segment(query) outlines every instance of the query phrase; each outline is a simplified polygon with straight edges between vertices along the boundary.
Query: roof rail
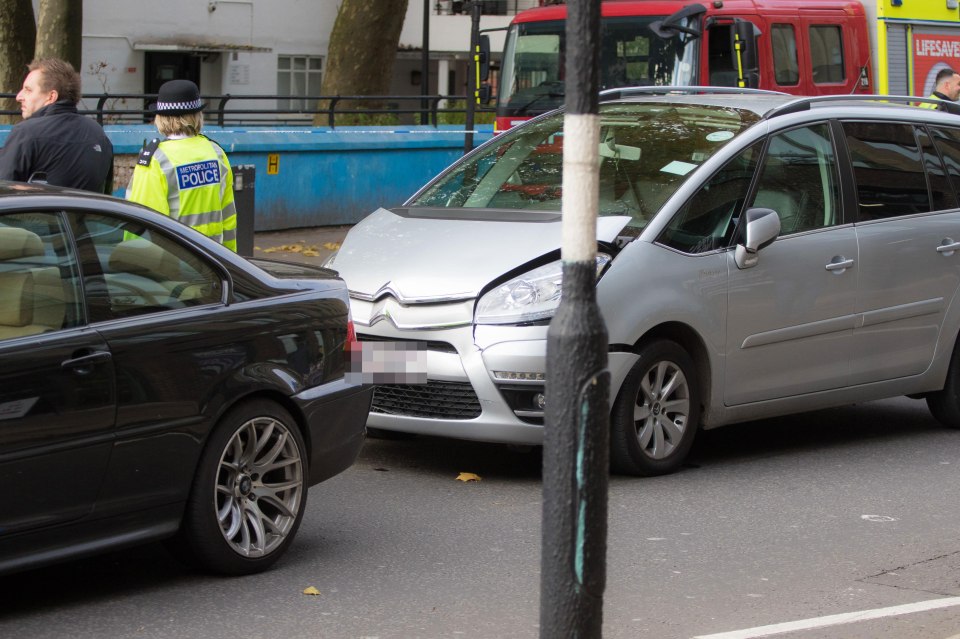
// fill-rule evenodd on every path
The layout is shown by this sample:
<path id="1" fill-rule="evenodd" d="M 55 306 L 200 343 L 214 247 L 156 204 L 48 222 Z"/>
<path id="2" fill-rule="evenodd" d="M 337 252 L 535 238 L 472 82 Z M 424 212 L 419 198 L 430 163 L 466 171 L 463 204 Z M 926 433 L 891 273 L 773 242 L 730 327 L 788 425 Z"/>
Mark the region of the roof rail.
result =
<path id="1" fill-rule="evenodd" d="M 935 104 L 939 109 L 960 116 L 960 104 L 933 98 L 925 98 L 914 96 L 874 95 L 856 94 L 858 95 L 828 95 L 801 97 L 773 109 L 764 114 L 763 119 L 769 119 L 793 113 L 809 110 L 813 104 L 824 102 L 877 102 L 903 104 L 914 106 L 918 103 Z"/>
<path id="2" fill-rule="evenodd" d="M 613 100 L 635 95 L 665 95 L 672 94 L 676 95 L 691 94 L 730 94 L 777 95 L 781 96 L 790 94 L 776 91 L 734 87 L 700 86 L 635 86 L 633 87 L 621 87 L 603 90 L 599 93 L 601 101 L 608 100 Z"/>

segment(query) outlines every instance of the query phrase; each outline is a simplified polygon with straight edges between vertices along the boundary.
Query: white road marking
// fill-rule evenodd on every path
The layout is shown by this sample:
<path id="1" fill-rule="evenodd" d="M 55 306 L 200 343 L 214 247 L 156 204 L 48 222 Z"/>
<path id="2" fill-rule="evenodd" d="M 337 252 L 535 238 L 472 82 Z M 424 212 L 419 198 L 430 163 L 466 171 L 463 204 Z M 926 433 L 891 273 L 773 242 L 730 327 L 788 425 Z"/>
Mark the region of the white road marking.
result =
<path id="1" fill-rule="evenodd" d="M 866 514 L 861 516 L 862 520 L 880 523 L 891 522 L 897 521 L 897 519 L 893 517 L 884 515 L 874 515 Z"/>
<path id="2" fill-rule="evenodd" d="M 794 621 L 714 634 L 697 636 L 692 639 L 752 639 L 801 630 L 819 628 L 856 622 L 951 607 L 960 605 L 960 597 L 951 597 L 883 608 L 827 616 Z"/>

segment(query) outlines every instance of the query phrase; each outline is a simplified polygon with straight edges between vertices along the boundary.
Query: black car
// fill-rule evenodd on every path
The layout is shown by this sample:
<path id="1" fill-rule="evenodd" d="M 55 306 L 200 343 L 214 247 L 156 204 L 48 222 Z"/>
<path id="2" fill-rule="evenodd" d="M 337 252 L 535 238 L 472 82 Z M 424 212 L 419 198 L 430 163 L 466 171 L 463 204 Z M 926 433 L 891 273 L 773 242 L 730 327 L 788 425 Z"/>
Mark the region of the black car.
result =
<path id="1" fill-rule="evenodd" d="M 118 199 L 41 186 L 0 182 L 0 483 L 8 492 L 0 513 L 0 574 L 165 537 L 180 552 L 210 571 L 243 575 L 268 568 L 291 543 L 304 513 L 308 488 L 351 466 L 361 448 L 372 389 L 345 375 L 353 335 L 346 285 L 333 271 L 301 265 L 242 258 L 175 220 Z"/>

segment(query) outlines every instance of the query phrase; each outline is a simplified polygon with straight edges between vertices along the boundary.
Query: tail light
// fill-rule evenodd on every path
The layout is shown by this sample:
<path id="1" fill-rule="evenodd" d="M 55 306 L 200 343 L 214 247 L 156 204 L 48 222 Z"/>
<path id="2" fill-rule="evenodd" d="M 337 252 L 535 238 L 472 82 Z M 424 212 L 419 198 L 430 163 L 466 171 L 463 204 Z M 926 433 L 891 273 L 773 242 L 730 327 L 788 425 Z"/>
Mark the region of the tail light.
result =
<path id="1" fill-rule="evenodd" d="M 358 341 L 354 324 L 348 315 L 347 330 L 347 334 L 344 349 L 347 353 L 354 350 L 354 345 Z"/>

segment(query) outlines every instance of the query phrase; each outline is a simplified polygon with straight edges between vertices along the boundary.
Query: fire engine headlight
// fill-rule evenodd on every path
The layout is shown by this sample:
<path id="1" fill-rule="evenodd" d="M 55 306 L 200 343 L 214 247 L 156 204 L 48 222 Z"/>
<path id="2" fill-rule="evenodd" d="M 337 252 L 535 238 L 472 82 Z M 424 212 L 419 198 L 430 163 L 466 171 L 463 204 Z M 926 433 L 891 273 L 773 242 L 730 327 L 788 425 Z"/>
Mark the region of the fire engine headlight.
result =
<path id="1" fill-rule="evenodd" d="M 510 324 L 531 322 L 551 318 L 559 304 L 562 293 L 562 262 L 558 261 L 539 267 L 500 285 L 483 295 L 477 303 L 474 320 L 478 324 Z M 613 259 L 610 255 L 598 253 L 596 260 L 598 279 L 605 266 Z"/>

